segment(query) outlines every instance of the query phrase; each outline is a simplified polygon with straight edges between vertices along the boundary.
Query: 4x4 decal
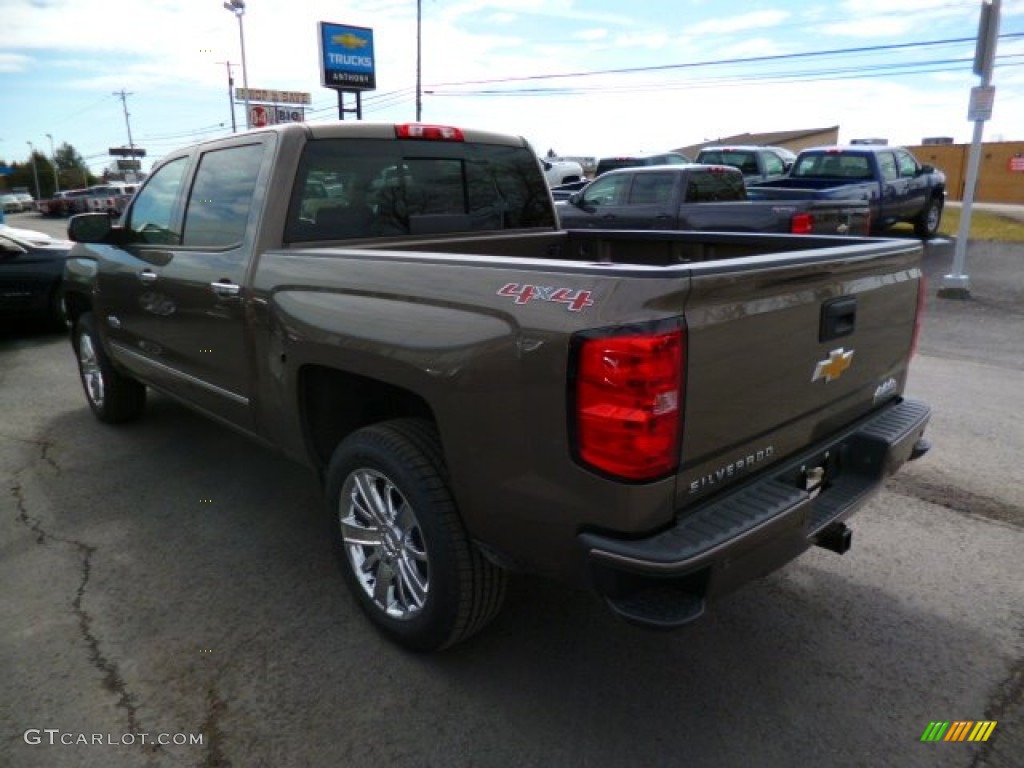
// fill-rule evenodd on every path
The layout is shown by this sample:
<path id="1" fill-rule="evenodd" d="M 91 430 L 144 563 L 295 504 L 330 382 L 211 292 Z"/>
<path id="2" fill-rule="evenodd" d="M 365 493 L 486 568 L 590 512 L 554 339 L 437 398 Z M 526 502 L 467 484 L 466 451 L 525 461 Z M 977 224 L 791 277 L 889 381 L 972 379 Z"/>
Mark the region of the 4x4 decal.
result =
<path id="1" fill-rule="evenodd" d="M 528 284 L 508 283 L 497 291 L 497 295 L 515 298 L 515 303 L 521 305 L 536 300 L 565 304 L 568 311 L 579 312 L 594 305 L 591 292 L 572 288 L 545 286 L 537 286 Z"/>

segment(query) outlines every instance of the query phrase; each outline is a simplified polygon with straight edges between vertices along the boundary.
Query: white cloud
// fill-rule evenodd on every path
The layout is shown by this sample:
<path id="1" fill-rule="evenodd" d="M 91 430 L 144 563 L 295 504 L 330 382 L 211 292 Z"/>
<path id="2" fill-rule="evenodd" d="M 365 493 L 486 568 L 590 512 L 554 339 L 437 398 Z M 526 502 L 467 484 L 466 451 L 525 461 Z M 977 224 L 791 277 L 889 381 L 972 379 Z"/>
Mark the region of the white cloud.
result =
<path id="1" fill-rule="evenodd" d="M 766 27 L 773 27 L 781 24 L 791 17 L 791 13 L 783 10 L 765 10 L 713 19 L 686 26 L 686 33 L 694 37 L 727 34 L 754 29 L 762 29 Z"/>
<path id="2" fill-rule="evenodd" d="M 5 73 L 10 73 L 23 72 L 30 68 L 33 60 L 27 56 L 19 54 L 0 52 L 0 72 Z"/>

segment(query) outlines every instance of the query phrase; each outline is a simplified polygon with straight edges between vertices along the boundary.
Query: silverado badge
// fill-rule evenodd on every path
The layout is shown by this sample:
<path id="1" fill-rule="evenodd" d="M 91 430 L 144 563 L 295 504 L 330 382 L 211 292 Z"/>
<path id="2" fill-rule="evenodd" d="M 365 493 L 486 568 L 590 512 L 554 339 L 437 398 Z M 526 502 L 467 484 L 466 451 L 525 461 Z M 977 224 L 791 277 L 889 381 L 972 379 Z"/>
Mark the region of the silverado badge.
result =
<path id="1" fill-rule="evenodd" d="M 822 379 L 827 383 L 837 379 L 851 366 L 854 350 L 846 351 L 842 348 L 830 351 L 828 359 L 817 362 L 812 377 L 812 383 Z"/>

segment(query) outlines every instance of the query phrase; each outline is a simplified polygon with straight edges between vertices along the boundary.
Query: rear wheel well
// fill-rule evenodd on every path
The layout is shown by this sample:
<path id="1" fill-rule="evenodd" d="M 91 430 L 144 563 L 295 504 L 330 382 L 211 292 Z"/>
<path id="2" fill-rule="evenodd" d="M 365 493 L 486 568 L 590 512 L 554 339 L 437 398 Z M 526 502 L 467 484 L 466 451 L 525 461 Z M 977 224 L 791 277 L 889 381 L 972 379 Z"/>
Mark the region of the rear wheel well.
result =
<path id="1" fill-rule="evenodd" d="M 405 389 L 356 374 L 318 366 L 307 366 L 300 371 L 299 390 L 304 433 L 318 469 L 323 470 L 327 465 L 337 445 L 350 434 L 366 426 L 398 418 L 417 418 L 436 423 L 432 410 L 421 397 Z"/>

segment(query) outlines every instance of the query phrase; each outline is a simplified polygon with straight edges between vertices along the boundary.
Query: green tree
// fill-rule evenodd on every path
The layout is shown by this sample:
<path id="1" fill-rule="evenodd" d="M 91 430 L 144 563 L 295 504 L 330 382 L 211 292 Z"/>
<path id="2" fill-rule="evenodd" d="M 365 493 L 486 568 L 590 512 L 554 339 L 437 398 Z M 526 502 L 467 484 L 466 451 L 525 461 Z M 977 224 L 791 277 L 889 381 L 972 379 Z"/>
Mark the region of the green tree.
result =
<path id="1" fill-rule="evenodd" d="M 96 183 L 96 179 L 90 173 L 87 164 L 81 154 L 69 143 L 63 142 L 55 151 L 55 158 L 61 183 L 61 188 L 81 188 Z"/>

